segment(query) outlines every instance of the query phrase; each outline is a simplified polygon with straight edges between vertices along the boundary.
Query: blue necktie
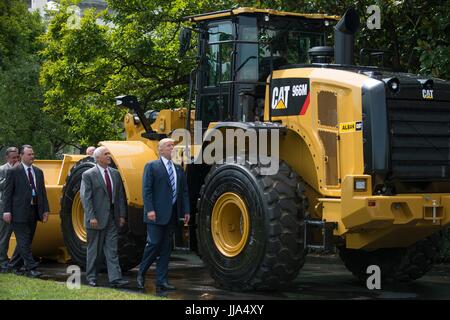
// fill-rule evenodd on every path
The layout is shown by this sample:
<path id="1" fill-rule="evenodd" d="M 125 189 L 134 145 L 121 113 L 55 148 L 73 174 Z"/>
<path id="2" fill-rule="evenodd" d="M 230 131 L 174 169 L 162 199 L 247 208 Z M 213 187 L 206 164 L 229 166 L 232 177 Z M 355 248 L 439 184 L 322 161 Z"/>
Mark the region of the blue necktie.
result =
<path id="1" fill-rule="evenodd" d="M 171 186 L 172 190 L 172 203 L 173 205 L 176 201 L 176 189 L 175 178 L 174 173 L 172 167 L 172 163 L 169 159 L 168 164 L 168 168 L 169 182 Z"/>

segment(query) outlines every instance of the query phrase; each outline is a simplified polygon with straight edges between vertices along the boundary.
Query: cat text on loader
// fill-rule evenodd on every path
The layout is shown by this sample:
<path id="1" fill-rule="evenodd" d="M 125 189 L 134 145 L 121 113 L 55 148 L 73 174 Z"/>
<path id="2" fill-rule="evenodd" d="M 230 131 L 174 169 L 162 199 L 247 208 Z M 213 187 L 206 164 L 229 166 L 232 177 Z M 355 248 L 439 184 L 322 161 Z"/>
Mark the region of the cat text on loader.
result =
<path id="1" fill-rule="evenodd" d="M 199 254 L 220 286 L 236 290 L 284 288 L 294 280 L 304 263 L 306 253 L 312 249 L 329 250 L 336 246 L 347 268 L 360 278 L 365 280 L 367 265 L 379 265 L 384 280 L 407 281 L 419 278 L 429 271 L 438 254 L 441 241 L 440 233 L 450 222 L 450 83 L 442 80 L 394 72 L 381 68 L 355 65 L 353 55 L 353 36 L 359 25 L 359 19 L 354 9 L 349 9 L 339 22 L 337 17 L 318 14 L 302 14 L 250 8 L 240 8 L 189 17 L 193 28 L 183 30 L 180 37 L 182 52 L 189 50 L 191 30 L 197 33 L 198 64 L 191 74 L 190 97 L 195 98 L 195 110 L 190 110 L 191 98 L 186 109 L 143 112 L 134 96 L 117 96 L 117 104 L 132 110 L 124 119 L 127 141 L 105 141 L 100 144 L 108 147 L 122 178 L 127 197 L 128 225 L 121 233 L 119 255 L 125 269 L 138 264 L 145 238 L 145 229 L 142 222 L 142 174 L 145 163 L 157 158 L 157 143 L 162 137 L 173 136 L 175 129 L 184 128 L 192 132 L 192 143 L 180 142 L 175 151 L 196 161 L 216 141 L 209 138 L 228 129 L 239 129 L 245 132 L 269 130 L 271 138 L 266 148 L 278 168 L 272 175 L 263 174 L 267 164 L 258 159 L 242 159 L 237 156 L 222 158 L 214 164 L 197 161 L 185 162 L 194 217 L 190 230 L 190 244 Z M 37 231 L 36 243 L 52 254 L 65 247 L 56 234 L 59 213 L 65 246 L 75 262 L 81 265 L 85 263 L 86 232 L 82 222 L 83 212 L 80 202 L 79 189 L 82 172 L 93 166 L 92 158 L 66 156 L 63 161 L 37 163 L 45 169 L 53 219 Z M 334 25 L 335 49 L 326 46 L 326 30 Z M 55 244 L 53 251 L 40 240 L 51 235 Z M 233 146 L 240 142 L 223 134 L 224 145 Z"/>

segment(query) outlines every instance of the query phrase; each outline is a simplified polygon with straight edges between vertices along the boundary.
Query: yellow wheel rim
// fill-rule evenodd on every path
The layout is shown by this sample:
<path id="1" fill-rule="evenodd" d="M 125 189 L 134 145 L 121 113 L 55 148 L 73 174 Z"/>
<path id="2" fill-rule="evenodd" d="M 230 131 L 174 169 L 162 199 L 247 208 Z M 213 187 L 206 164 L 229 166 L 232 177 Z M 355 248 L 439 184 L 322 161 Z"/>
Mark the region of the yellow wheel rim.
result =
<path id="1" fill-rule="evenodd" d="M 213 240 L 218 250 L 224 255 L 228 257 L 234 257 L 240 254 L 248 240 L 250 226 L 248 210 L 246 204 L 239 195 L 231 192 L 228 192 L 221 195 L 215 204 L 212 212 L 211 225 Z"/>
<path id="2" fill-rule="evenodd" d="M 77 192 L 73 200 L 72 207 L 72 224 L 76 235 L 81 241 L 86 242 L 87 242 L 87 234 L 86 229 L 84 223 L 84 212 L 81 201 L 79 192 Z"/>

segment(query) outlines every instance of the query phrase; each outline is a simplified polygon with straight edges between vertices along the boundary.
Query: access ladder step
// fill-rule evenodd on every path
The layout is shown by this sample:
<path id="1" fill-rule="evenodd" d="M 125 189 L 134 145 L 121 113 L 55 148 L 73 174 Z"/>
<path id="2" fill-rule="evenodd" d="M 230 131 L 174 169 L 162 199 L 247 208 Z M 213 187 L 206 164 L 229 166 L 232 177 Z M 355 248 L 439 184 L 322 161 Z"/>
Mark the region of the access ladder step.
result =
<path id="1" fill-rule="evenodd" d="M 306 249 L 313 249 L 314 251 L 333 252 L 335 248 L 333 238 L 333 230 L 337 228 L 337 223 L 333 222 L 329 222 L 321 220 L 315 219 L 306 219 L 304 225 L 304 245 Z"/>

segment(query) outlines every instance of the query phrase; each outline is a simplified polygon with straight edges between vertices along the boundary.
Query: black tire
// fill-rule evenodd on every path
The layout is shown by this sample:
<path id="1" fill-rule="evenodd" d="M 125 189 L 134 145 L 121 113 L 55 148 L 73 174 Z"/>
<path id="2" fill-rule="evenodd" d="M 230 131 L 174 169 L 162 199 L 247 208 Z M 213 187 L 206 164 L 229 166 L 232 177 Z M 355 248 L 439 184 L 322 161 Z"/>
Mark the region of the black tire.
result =
<path id="1" fill-rule="evenodd" d="M 429 237 L 419 241 L 407 248 L 384 248 L 369 252 L 370 251 L 341 248 L 339 250 L 339 254 L 347 269 L 353 273 L 359 280 L 365 282 L 370 274 L 367 274 L 367 267 L 371 265 L 376 265 L 380 267 L 381 273 L 381 279 L 387 282 L 409 282 L 420 278 L 428 272 L 439 259 L 442 242 L 442 233 L 438 232 Z"/>
<path id="2" fill-rule="evenodd" d="M 443 263 L 450 263 L 450 227 L 446 227 L 442 232 L 443 243 L 442 244 L 440 255 L 440 262 Z"/>
<path id="3" fill-rule="evenodd" d="M 307 202 L 304 192 L 304 185 L 297 174 L 284 162 L 280 162 L 280 168 L 277 174 L 270 176 L 260 175 L 260 166 L 247 163 L 243 166 L 234 162 L 213 166 L 208 174 L 200 191 L 200 197 L 198 202 L 197 225 L 198 246 L 200 255 L 209 269 L 212 276 L 220 287 L 232 290 L 274 290 L 288 287 L 297 276 L 304 263 L 306 254 L 303 241 L 303 224 Z M 249 228 L 249 235 L 244 247 L 238 255 L 231 257 L 227 256 L 220 252 L 214 241 L 212 234 L 211 218 L 213 209 L 216 202 L 222 195 L 231 192 L 239 195 L 247 206 L 250 219 Z"/>
<path id="4" fill-rule="evenodd" d="M 74 263 L 85 269 L 86 265 L 86 243 L 85 238 L 79 236 L 75 230 L 80 228 L 80 222 L 73 221 L 72 213 L 72 209 L 75 199 L 75 205 L 81 205 L 78 203 L 81 181 L 83 172 L 91 168 L 95 165 L 93 157 L 86 157 L 75 164 L 70 171 L 62 191 L 60 219 L 61 217 L 61 228 L 65 245 Z M 138 265 L 142 256 L 143 250 L 145 243 L 145 239 L 133 235 L 127 225 L 119 229 L 118 249 L 120 265 L 123 272 L 127 271 Z M 105 266 L 102 266 L 102 270 L 106 270 Z"/>

